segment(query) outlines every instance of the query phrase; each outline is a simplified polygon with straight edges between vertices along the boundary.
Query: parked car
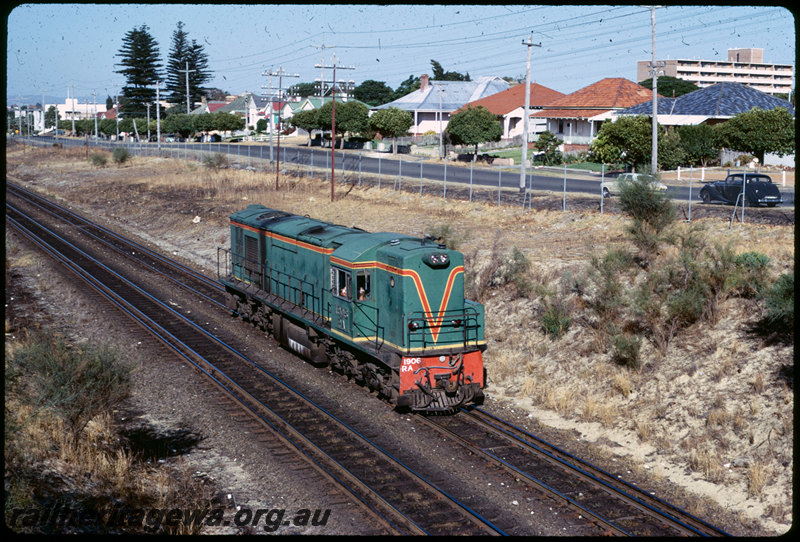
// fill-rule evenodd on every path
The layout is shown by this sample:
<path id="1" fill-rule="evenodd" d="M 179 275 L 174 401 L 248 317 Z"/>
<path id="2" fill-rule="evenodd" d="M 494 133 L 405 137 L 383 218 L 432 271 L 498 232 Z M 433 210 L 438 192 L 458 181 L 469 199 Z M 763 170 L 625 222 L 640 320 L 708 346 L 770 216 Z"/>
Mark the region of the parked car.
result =
<path id="1" fill-rule="evenodd" d="M 750 206 L 766 205 L 772 207 L 782 203 L 782 197 L 778 187 L 774 184 L 769 176 L 764 174 L 748 173 L 746 177 L 746 183 L 744 193 L 744 204 Z M 739 197 L 742 192 L 742 183 L 745 173 L 735 173 L 730 175 L 723 181 L 714 181 L 706 183 L 701 189 L 699 196 L 703 203 L 720 202 L 728 204 L 736 204 Z"/>
<path id="2" fill-rule="evenodd" d="M 667 190 L 667 186 L 660 182 L 653 176 L 645 174 L 629 173 L 623 173 L 618 176 L 616 180 L 612 181 L 606 181 L 602 183 L 601 188 L 603 197 L 610 197 L 610 196 L 619 194 L 619 181 L 633 181 L 641 179 L 646 179 L 655 189 L 664 191 Z"/>

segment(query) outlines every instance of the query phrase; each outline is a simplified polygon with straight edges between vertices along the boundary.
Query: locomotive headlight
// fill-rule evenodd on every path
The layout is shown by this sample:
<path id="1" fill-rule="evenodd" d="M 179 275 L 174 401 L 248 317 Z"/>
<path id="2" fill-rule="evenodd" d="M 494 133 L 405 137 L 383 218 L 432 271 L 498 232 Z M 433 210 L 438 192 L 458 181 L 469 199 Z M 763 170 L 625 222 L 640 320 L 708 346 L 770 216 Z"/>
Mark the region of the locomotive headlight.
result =
<path id="1" fill-rule="evenodd" d="M 429 265 L 433 267 L 446 267 L 449 263 L 449 255 L 446 253 L 434 253 L 429 255 L 425 258 L 425 262 Z"/>
<path id="2" fill-rule="evenodd" d="M 408 323 L 408 328 L 410 331 L 414 331 L 418 330 L 420 326 L 418 321 L 413 321 L 413 320 Z"/>

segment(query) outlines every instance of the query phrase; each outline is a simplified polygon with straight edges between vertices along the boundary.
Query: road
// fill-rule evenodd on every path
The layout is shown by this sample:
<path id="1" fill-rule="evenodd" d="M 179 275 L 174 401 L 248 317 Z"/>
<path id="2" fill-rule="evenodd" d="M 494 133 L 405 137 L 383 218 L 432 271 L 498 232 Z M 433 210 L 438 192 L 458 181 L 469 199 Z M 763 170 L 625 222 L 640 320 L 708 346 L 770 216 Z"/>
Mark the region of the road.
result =
<path id="1" fill-rule="evenodd" d="M 446 196 L 448 183 L 461 183 L 483 188 L 506 189 L 520 188 L 520 166 L 489 166 L 484 164 L 471 167 L 461 162 L 430 162 L 421 157 L 416 159 L 403 154 L 402 161 L 399 156 L 358 150 L 337 150 L 334 159 L 334 171 L 337 176 L 369 175 L 390 182 L 401 177 L 403 183 L 414 180 L 441 181 L 443 192 Z M 184 142 L 125 144 L 136 153 L 143 149 L 148 154 L 160 147 L 162 152 L 181 154 L 192 152 L 233 154 L 243 159 L 254 160 L 278 159 L 278 138 L 274 137 L 273 145 L 237 143 L 194 143 Z M 526 177 L 526 181 L 533 190 L 590 194 L 600 195 L 601 175 L 557 168 L 537 169 Z M 280 162 L 292 169 L 303 166 L 327 169 L 331 169 L 331 152 L 329 148 L 309 147 L 292 143 L 287 145 L 285 141 L 280 145 Z M 682 183 L 668 187 L 667 193 L 675 200 L 688 201 L 690 188 Z M 794 207 L 794 187 L 780 187 L 784 200 L 782 205 Z M 89 145 L 112 149 L 117 144 L 108 140 L 90 141 Z M 59 142 L 82 146 L 86 144 L 86 139 L 59 138 Z M 692 200 L 699 202 L 699 190 L 703 183 L 697 182 L 692 185 Z M 52 136 L 34 137 L 33 140 L 54 142 Z"/>

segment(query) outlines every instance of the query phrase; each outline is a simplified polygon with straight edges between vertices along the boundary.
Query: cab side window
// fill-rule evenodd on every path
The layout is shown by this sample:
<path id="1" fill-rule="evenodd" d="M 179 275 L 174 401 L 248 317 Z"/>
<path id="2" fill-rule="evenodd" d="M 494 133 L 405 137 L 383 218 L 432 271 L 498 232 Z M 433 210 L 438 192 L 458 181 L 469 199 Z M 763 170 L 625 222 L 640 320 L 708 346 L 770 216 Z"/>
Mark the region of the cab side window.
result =
<path id="1" fill-rule="evenodd" d="M 356 283 L 357 301 L 365 301 L 371 299 L 371 279 L 369 271 L 358 271 L 356 277 Z"/>
<path id="2" fill-rule="evenodd" d="M 352 285 L 351 274 L 347 271 L 343 269 L 335 267 L 331 267 L 331 291 L 337 296 L 348 300 L 352 300 Z"/>

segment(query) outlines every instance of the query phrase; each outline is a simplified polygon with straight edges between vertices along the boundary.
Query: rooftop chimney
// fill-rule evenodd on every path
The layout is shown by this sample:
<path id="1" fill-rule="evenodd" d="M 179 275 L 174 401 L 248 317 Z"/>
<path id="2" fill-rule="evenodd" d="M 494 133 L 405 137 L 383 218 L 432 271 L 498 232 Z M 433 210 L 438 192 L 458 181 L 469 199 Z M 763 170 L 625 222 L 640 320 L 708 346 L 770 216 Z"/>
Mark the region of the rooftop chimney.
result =
<path id="1" fill-rule="evenodd" d="M 420 84 L 421 82 L 420 90 L 424 90 L 428 87 L 429 77 L 427 74 L 423 74 L 420 78 Z"/>

